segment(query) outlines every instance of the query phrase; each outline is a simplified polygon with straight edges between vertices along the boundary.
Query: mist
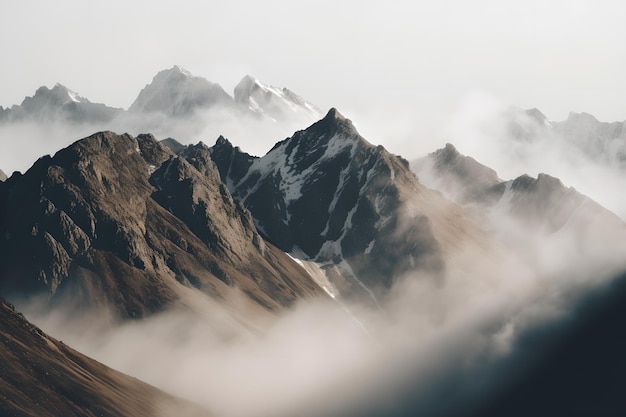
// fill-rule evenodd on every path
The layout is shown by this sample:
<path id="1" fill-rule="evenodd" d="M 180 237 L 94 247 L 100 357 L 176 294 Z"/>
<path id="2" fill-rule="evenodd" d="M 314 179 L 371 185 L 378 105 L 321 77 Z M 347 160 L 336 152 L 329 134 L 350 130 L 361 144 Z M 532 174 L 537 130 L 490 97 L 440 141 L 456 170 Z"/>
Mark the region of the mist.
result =
<path id="1" fill-rule="evenodd" d="M 528 336 L 547 326 L 556 335 L 591 291 L 609 284 L 611 279 L 626 269 L 626 231 L 593 227 L 592 235 L 583 236 L 575 225 L 553 233 L 531 230 L 509 219 L 496 216 L 490 219 L 495 239 L 481 245 L 469 242 L 448 258 L 445 279 L 435 280 L 416 272 L 401 278 L 379 302 L 381 307 L 330 299 L 303 301 L 277 316 L 269 326 L 258 328 L 234 319 L 231 309 L 194 290 L 181 288 L 182 305 L 141 321 L 121 322 L 109 313 L 73 314 L 62 311 L 40 314 L 34 304 L 21 306 L 27 317 L 47 332 L 89 356 L 173 394 L 192 401 L 221 416 L 342 415 L 453 415 L 486 398 L 521 368 L 532 366 L 535 351 L 528 348 Z M 542 341 L 530 346 L 541 351 Z M 596 225 L 606 224 L 600 217 Z"/>
<path id="2" fill-rule="evenodd" d="M 521 140 L 513 136 L 510 128 L 511 116 L 511 107 L 494 96 L 483 92 L 469 95 L 461 102 L 457 110 L 451 115 L 442 132 L 447 141 L 455 145 L 460 152 L 495 170 L 502 180 L 513 179 L 524 173 L 535 177 L 540 173 L 545 173 L 558 178 L 565 184 L 590 197 L 622 218 L 626 220 L 626 197 L 622 191 L 626 173 L 615 161 L 615 155 L 608 153 L 602 158 L 595 158 L 581 150 L 568 137 L 553 131 L 538 131 L 537 136 L 528 140 Z M 517 122 L 523 125 L 532 126 L 533 122 L 529 117 L 518 116 Z"/>
<path id="3" fill-rule="evenodd" d="M 571 224 L 554 233 L 528 229 L 500 211 L 487 212 L 485 226 L 494 238 L 483 245 L 469 242 L 448 257 L 444 280 L 435 280 L 416 272 L 399 279 L 379 302 L 382 307 L 331 299 L 303 301 L 278 315 L 270 324 L 260 327 L 251 317 L 247 324 L 231 308 L 181 285 L 179 306 L 143 320 L 123 322 L 106 310 L 82 314 L 66 310 L 42 311 L 36 303 L 21 303 L 26 316 L 48 333 L 93 358 L 173 394 L 200 404 L 220 416 L 343 415 L 460 415 L 463 410 L 487 398 L 521 368 L 530 367 L 547 342 L 542 328 L 557 336 L 594 291 L 610 285 L 612 278 L 626 270 L 626 235 L 623 224 L 607 222 L 601 213 L 591 212 L 579 223 Z M 451 141 L 462 152 L 495 169 L 503 180 L 543 172 L 556 176 L 622 216 L 626 213 L 626 197 L 619 193 L 624 176 L 617 168 L 592 160 L 560 137 L 544 137 L 532 142 L 515 141 L 507 128 L 506 106 L 487 94 L 472 95 L 455 113 L 422 127 L 418 117 L 407 112 L 369 113 L 346 113 L 365 137 L 371 141 L 380 139 L 391 151 L 408 158 L 422 156 Z M 280 124 L 264 119 L 234 117 L 231 113 L 214 110 L 178 120 L 159 115 L 119 118 L 105 128 L 132 133 L 152 132 L 159 140 L 170 136 L 185 144 L 202 140 L 210 145 L 221 134 L 250 154 L 263 155 L 277 141 L 306 126 L 297 122 Z M 0 166 L 8 175 L 15 169 L 23 171 L 43 153 L 52 153 L 78 139 L 101 129 L 105 126 L 22 123 L 0 126 L 0 140 L 7 151 L 0 154 Z"/>
<path id="4" fill-rule="evenodd" d="M 74 123 L 61 120 L 51 121 L 40 121 L 27 120 L 8 123 L 0 123 L 0 148 L 5 149 L 0 154 L 0 167 L 8 176 L 15 171 L 25 172 L 37 159 L 47 154 L 51 155 L 76 141 L 99 131 L 110 130 L 119 134 L 128 133 L 134 136 L 144 133 L 151 133 L 159 140 L 172 137 L 183 144 L 195 144 L 202 141 L 211 147 L 220 135 L 225 137 L 245 152 L 258 156 L 263 155 L 270 150 L 275 143 L 292 135 L 296 130 L 305 128 L 315 121 L 294 119 L 279 121 L 275 121 L 265 117 L 259 117 L 230 109 L 212 108 L 198 111 L 186 117 L 172 117 L 159 113 L 138 114 L 124 113 L 108 123 Z"/>

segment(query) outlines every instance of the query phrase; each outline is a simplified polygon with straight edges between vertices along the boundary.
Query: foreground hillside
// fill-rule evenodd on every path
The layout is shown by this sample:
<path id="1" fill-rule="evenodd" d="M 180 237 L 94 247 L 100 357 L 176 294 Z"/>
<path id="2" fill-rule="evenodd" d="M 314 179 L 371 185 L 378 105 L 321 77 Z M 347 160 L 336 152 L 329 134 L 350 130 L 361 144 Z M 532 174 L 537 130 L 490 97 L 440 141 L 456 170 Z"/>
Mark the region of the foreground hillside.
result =
<path id="1" fill-rule="evenodd" d="M 88 416 L 109 417 L 162 417 L 170 415 L 195 416 L 207 416 L 210 414 L 196 406 L 186 403 L 134 378 L 127 376 L 83 355 L 44 333 L 38 328 L 31 324 L 7 302 L 0 298 L 0 415 L 8 417 L 84 417 Z"/>

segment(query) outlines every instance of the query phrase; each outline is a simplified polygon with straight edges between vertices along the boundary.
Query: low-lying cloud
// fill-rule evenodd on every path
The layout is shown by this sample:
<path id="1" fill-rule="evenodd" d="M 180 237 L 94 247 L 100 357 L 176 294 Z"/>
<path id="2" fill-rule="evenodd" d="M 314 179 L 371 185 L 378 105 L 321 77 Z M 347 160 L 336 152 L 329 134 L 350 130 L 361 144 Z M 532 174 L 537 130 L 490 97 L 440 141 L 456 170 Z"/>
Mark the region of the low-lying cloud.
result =
<path id="1" fill-rule="evenodd" d="M 171 137 L 184 144 L 194 144 L 202 141 L 211 146 L 221 134 L 249 154 L 260 156 L 269 151 L 275 143 L 290 136 L 297 130 L 305 128 L 313 122 L 308 120 L 291 120 L 275 121 L 269 118 L 245 113 L 229 108 L 212 108 L 207 110 L 200 110 L 190 115 L 178 118 L 159 113 L 138 114 L 125 113 L 108 123 L 72 123 L 61 121 L 39 121 L 26 120 L 0 124 L 0 168 L 8 175 L 15 171 L 25 172 L 39 158 L 47 154 L 51 155 L 76 141 L 99 131 L 108 130 L 121 134 L 128 133 L 134 136 L 143 133 L 151 133 L 159 140 Z"/>
<path id="2" fill-rule="evenodd" d="M 339 415 L 409 415 L 416 412 L 439 416 L 462 411 L 464 406 L 484 398 L 512 371 L 527 364 L 514 361 L 531 361 L 533 352 L 520 351 L 517 340 L 535 328 L 565 319 L 589 290 L 600 287 L 626 267 L 622 254 L 626 252 L 624 233 L 613 239 L 595 240 L 592 245 L 580 245 L 574 228 L 551 234 L 532 233 L 509 222 L 493 224 L 500 236 L 491 246 L 468 246 L 449 259 L 445 280 L 436 281 L 412 274 L 399 281 L 380 302 L 383 310 L 329 300 L 305 300 L 279 316 L 270 327 L 260 332 L 233 320 L 226 308 L 198 293 L 190 292 L 189 309 L 173 309 L 143 320 L 121 323 L 110 319 L 69 317 L 62 312 L 38 316 L 31 308 L 28 317 L 48 332 L 90 356 L 171 393 L 193 401 L 222 416 Z"/>
<path id="3" fill-rule="evenodd" d="M 499 214 L 488 219 L 495 240 L 485 247 L 465 246 L 448 260 L 445 279 L 436 282 L 414 273 L 397 282 L 381 302 L 382 309 L 328 300 L 304 300 L 279 316 L 272 325 L 260 331 L 234 320 L 228 309 L 198 293 L 188 293 L 190 309 L 172 309 L 140 321 L 122 322 L 105 313 L 79 317 L 60 311 L 40 315 L 33 306 L 23 306 L 28 318 L 81 352 L 171 393 L 193 401 L 221 416 L 241 417 L 294 415 L 319 416 L 460 415 L 467 407 L 489 396 L 496 386 L 520 368 L 531 365 L 534 354 L 520 344 L 520 340 L 545 325 L 557 331 L 590 290 L 601 287 L 626 268 L 624 231 L 604 230 L 589 222 L 594 233 L 582 236 L 579 228 L 565 228 L 555 233 L 534 232 Z M 501 114 L 503 106 L 484 95 L 469 101 L 450 126 L 448 141 L 454 143 L 460 151 L 497 170 L 502 179 L 543 172 L 554 175 L 622 215 L 626 212 L 626 200 L 619 192 L 624 176 L 610 167 L 604 167 L 557 139 L 531 143 L 510 141 Z M 213 140 L 221 133 L 248 153 L 263 154 L 288 132 L 285 127 L 252 119 L 244 123 L 226 114 L 198 115 L 198 122 L 168 126 L 162 121 L 146 121 L 122 130 L 134 134 L 150 130 L 150 125 L 163 127 L 152 131 L 159 138 L 171 136 L 184 143 Z M 73 139 L 91 134 L 95 126 L 85 126 L 82 134 L 63 127 L 47 129 L 25 124 L 18 127 L 1 127 L 3 147 L 9 138 L 13 156 L 0 160 L 2 170 L 25 169 L 22 159 L 32 161 L 34 152 L 53 153 Z M 418 146 L 423 155 L 434 150 L 431 140 Z"/>

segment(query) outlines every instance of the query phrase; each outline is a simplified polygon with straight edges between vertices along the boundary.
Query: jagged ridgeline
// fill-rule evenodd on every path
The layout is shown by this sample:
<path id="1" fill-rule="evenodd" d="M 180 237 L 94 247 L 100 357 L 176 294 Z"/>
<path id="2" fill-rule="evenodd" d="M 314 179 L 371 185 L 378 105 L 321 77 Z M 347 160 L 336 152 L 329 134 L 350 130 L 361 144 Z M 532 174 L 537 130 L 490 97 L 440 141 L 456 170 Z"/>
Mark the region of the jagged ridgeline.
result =
<path id="1" fill-rule="evenodd" d="M 72 301 L 90 306 L 110 306 L 126 317 L 138 317 L 160 310 L 180 298 L 180 286 L 195 288 L 217 299 L 226 299 L 241 293 L 252 303 L 266 310 L 279 310 L 300 298 L 322 294 L 321 290 L 297 264 L 273 245 L 265 242 L 256 230 L 250 213 L 232 198 L 207 152 L 199 151 L 186 157 L 176 155 L 149 135 L 134 137 L 101 132 L 79 141 L 51 156 L 42 157 L 23 175 L 16 174 L 0 185 L 0 259 L 0 281 L 3 294 L 24 296 L 44 294 L 54 302 Z"/>
<path id="2" fill-rule="evenodd" d="M 334 270 L 342 279 L 334 279 L 337 286 L 347 285 L 357 288 L 363 284 L 375 291 L 382 291 L 403 275 L 416 271 L 437 277 L 445 270 L 445 258 L 467 239 L 478 238 L 482 232 L 464 215 L 459 207 L 423 186 L 412 172 L 406 160 L 368 142 L 357 132 L 352 123 L 333 108 L 323 119 L 308 128 L 277 144 L 264 157 L 256 158 L 244 153 L 221 137 L 211 149 L 211 155 L 217 166 L 223 181 L 227 184 L 234 198 L 251 211 L 259 231 L 281 249 L 322 265 L 331 278 Z"/>
<path id="3" fill-rule="evenodd" d="M 126 129 L 144 118 L 159 114 L 175 120 L 189 118 L 205 112 L 217 109 L 237 117 L 252 116 L 278 122 L 290 120 L 309 124 L 323 116 L 318 108 L 287 88 L 269 86 L 249 75 L 244 76 L 235 88 L 232 97 L 218 84 L 195 75 L 177 65 L 157 73 L 149 84 L 145 85 L 127 111 L 123 109 L 111 107 L 101 103 L 94 103 L 63 85 L 57 83 L 52 89 L 42 85 L 33 96 L 25 98 L 20 105 L 14 105 L 9 108 L 0 108 L 0 122 L 7 123 L 25 121 L 40 123 L 63 122 L 83 124 L 107 125 L 111 123 L 122 126 Z"/>
<path id="4" fill-rule="evenodd" d="M 91 306 L 110 306 L 126 317 L 138 317 L 161 310 L 180 299 L 180 286 L 197 289 L 216 299 L 228 299 L 240 293 L 263 310 L 275 311 L 304 298 L 324 293 L 311 275 L 284 253 L 315 263 L 314 269 L 323 273 L 334 296 L 381 295 L 398 279 L 411 272 L 437 279 L 445 273 L 446 258 L 466 241 L 484 240 L 483 231 L 465 216 L 460 207 L 420 183 L 405 160 L 367 142 L 339 112 L 332 108 L 322 120 L 279 143 L 261 159 L 247 155 L 221 137 L 211 149 L 203 144 L 183 146 L 170 139 L 159 144 L 151 135 L 133 136 L 102 132 L 81 140 L 54 155 L 41 158 L 24 175 L 16 174 L 0 186 L 1 209 L 0 275 L 3 294 L 26 296 L 43 293 L 54 303 L 69 300 Z"/>

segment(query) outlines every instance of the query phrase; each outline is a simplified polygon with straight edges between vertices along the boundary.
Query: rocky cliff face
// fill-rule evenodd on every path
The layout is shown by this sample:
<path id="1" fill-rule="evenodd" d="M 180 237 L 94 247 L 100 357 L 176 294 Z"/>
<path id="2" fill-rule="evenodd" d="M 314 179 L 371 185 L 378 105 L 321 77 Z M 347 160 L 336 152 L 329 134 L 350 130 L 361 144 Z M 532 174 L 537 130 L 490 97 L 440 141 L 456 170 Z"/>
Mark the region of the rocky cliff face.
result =
<path id="1" fill-rule="evenodd" d="M 85 356 L 47 335 L 30 323 L 8 303 L 0 298 L 0 414 L 4 416 L 26 417 L 31 416 L 51 417 L 60 416 L 109 416 L 158 417 L 171 410 L 199 417 L 211 415 L 196 406 L 175 398 L 149 385 L 107 367 Z"/>
<path id="2" fill-rule="evenodd" d="M 298 266 L 279 250 L 263 241 L 255 229 L 250 213 L 233 200 L 205 149 L 185 157 L 177 156 L 149 135 L 134 137 L 101 132 L 80 141 L 50 157 L 41 158 L 23 175 L 14 176 L 0 186 L 0 279 L 3 294 L 46 294 L 54 303 L 70 299 L 91 306 L 104 305 L 112 307 L 125 317 L 137 317 L 158 311 L 179 298 L 179 285 L 195 288 L 213 297 L 225 299 L 239 292 L 265 310 L 279 309 L 302 297 L 320 293 L 319 289 Z"/>
<path id="3" fill-rule="evenodd" d="M 405 160 L 386 151 L 383 147 L 371 145 L 357 133 L 351 122 L 332 108 L 323 119 L 306 129 L 279 143 L 262 158 L 254 158 L 240 152 L 224 139 L 220 139 L 211 149 L 211 155 L 235 199 L 250 210 L 261 233 L 280 248 L 297 256 L 329 266 L 338 266 L 343 273 L 375 289 L 387 288 L 400 276 L 414 270 L 436 275 L 444 271 L 445 254 L 465 237 L 478 231 L 463 215 L 459 207 L 420 184 Z"/>

